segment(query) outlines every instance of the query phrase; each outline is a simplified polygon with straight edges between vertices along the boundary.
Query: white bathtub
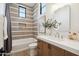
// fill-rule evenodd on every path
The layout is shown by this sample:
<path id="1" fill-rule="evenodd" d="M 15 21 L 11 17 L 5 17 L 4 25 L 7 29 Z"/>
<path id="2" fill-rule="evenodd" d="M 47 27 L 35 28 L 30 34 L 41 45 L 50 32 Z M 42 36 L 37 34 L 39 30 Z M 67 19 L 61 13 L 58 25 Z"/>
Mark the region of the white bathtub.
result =
<path id="1" fill-rule="evenodd" d="M 13 40 L 12 43 L 12 51 L 10 52 L 14 52 L 12 53 L 23 50 L 24 49 L 28 49 L 28 45 L 32 43 L 37 43 L 37 40 L 33 38 L 27 38 L 25 39 L 21 39 Z"/>

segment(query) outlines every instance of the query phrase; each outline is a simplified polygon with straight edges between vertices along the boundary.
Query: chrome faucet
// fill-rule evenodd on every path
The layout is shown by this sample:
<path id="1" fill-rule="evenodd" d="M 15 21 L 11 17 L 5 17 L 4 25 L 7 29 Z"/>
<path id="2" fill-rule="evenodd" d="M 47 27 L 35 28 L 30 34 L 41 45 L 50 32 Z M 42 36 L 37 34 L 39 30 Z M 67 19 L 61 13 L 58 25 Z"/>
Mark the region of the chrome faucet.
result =
<path id="1" fill-rule="evenodd" d="M 56 32 L 55 37 L 63 39 L 63 35 L 62 35 L 58 32 Z"/>
<path id="2" fill-rule="evenodd" d="M 60 36 L 60 35 L 57 31 L 55 37 L 59 38 Z"/>

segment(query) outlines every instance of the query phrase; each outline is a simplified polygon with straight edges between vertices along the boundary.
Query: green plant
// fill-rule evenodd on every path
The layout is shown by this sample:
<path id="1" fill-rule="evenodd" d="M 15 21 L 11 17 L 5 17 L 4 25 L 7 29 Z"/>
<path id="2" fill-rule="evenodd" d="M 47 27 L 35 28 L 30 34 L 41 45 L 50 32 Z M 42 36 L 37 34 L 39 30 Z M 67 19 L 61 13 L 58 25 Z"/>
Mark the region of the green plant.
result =
<path id="1" fill-rule="evenodd" d="M 44 27 L 49 29 L 50 28 L 58 28 L 59 25 L 60 27 L 61 23 L 58 23 L 56 20 L 52 21 L 52 19 L 47 19 L 49 20 L 45 21 L 45 23 L 42 23 Z"/>
<path id="2" fill-rule="evenodd" d="M 52 24 L 53 28 L 58 28 L 59 25 L 60 27 L 61 23 L 58 23 L 55 19 Z"/>
<path id="3" fill-rule="evenodd" d="M 52 22 L 51 24 L 50 20 L 49 18 L 46 22 L 45 20 L 45 23 L 42 23 L 45 28 L 51 28 L 52 26 Z"/>

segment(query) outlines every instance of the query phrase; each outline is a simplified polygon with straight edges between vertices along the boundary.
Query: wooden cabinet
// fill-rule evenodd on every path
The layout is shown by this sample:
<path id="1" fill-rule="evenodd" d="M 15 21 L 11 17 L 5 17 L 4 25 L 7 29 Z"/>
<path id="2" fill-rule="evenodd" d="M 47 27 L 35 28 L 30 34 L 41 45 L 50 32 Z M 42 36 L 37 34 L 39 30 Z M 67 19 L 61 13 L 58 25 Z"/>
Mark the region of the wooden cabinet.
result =
<path id="1" fill-rule="evenodd" d="M 49 44 L 41 40 L 38 40 L 38 56 L 76 56 L 76 55 L 72 53 L 58 47 L 54 45 Z"/>
<path id="2" fill-rule="evenodd" d="M 65 54 L 64 52 L 65 56 L 77 56 L 77 55 L 65 50 Z"/>
<path id="3" fill-rule="evenodd" d="M 49 51 L 48 44 L 49 43 L 43 42 L 43 50 L 42 48 L 43 52 L 43 56 L 48 56 L 49 55 Z"/>
<path id="4" fill-rule="evenodd" d="M 40 40 L 38 40 L 38 55 L 41 56 L 48 56 L 49 54 L 48 44 L 47 43 Z"/>
<path id="5" fill-rule="evenodd" d="M 50 47 L 50 56 L 64 56 L 64 50 L 60 48 L 53 45 L 50 45 L 51 49 Z"/>
<path id="6" fill-rule="evenodd" d="M 38 50 L 37 54 L 38 52 L 38 56 L 42 56 L 43 55 L 42 51 L 43 47 L 43 42 L 39 40 L 38 40 L 37 44 L 38 42 L 37 50 Z"/>

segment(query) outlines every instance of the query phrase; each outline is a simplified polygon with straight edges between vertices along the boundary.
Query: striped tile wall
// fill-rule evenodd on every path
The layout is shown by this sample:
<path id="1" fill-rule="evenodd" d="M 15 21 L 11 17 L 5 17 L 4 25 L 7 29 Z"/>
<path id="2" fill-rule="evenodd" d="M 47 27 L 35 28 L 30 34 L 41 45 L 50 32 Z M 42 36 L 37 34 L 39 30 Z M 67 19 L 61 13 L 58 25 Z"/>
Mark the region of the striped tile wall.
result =
<path id="1" fill-rule="evenodd" d="M 39 18 L 38 20 L 39 15 L 38 17 L 39 11 L 39 3 L 36 3 L 33 8 L 32 10 L 33 10 L 32 16 L 33 14 L 33 20 L 35 20 L 37 24 L 37 32 L 34 32 L 35 37 L 37 34 L 38 36 L 38 22 Z"/>
<path id="2" fill-rule="evenodd" d="M 38 16 L 39 12 L 38 9 L 39 11 L 39 4 L 36 4 L 33 8 L 33 18 L 34 20 L 38 20 Z"/>
<path id="3" fill-rule="evenodd" d="M 40 3 L 37 3 L 33 8 L 33 18 L 36 22 L 37 20 L 37 27 L 38 33 L 44 33 L 45 31 L 44 27 L 42 25 L 43 22 L 47 19 L 46 14 L 47 13 L 41 14 L 40 13 Z"/>
<path id="4" fill-rule="evenodd" d="M 12 27 L 11 25 L 12 31 L 12 38 L 13 40 L 17 39 L 21 39 L 25 38 L 34 37 L 37 35 L 37 23 L 33 18 L 33 8 L 29 7 L 26 5 L 25 4 L 26 8 L 26 18 L 20 18 L 18 15 L 18 8 L 19 4 L 15 3 L 11 3 L 9 4 L 10 10 L 11 23 Z"/>

